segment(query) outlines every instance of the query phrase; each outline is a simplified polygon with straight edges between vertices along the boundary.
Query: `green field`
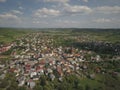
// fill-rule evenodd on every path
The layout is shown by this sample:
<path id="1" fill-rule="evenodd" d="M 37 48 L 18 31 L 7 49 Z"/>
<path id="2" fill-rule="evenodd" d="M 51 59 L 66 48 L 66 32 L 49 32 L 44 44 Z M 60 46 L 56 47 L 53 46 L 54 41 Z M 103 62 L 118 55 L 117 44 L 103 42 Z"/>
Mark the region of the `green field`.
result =
<path id="1" fill-rule="evenodd" d="M 26 34 L 26 33 L 35 32 L 39 32 L 39 31 L 44 33 L 46 34 L 60 36 L 64 36 L 68 37 L 71 36 L 86 36 L 90 39 L 89 40 L 93 41 L 92 40 L 96 41 L 100 40 L 98 41 L 104 41 L 113 43 L 120 42 L 119 37 L 120 39 L 120 30 L 118 29 L 76 29 L 72 28 L 68 29 L 62 29 L 56 28 L 58 29 L 51 29 L 53 28 L 49 29 L 25 29 L 9 28 L 0 28 L 0 42 L 2 42 L 7 43 L 12 41 Z"/>
<path id="2" fill-rule="evenodd" d="M 28 31 L 24 30 L 17 29 L 11 28 L 0 28 L 0 43 L 9 43 L 23 36 L 27 33 L 30 33 Z"/>

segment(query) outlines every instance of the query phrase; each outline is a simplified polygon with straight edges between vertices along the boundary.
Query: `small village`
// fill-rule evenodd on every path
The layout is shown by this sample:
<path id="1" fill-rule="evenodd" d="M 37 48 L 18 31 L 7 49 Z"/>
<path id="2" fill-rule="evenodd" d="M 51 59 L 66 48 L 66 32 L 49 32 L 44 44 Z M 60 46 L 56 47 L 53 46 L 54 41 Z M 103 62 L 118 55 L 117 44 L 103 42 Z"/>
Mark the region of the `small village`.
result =
<path id="1" fill-rule="evenodd" d="M 31 89 L 34 88 L 35 84 L 35 82 L 37 79 L 38 81 L 42 74 L 43 75 L 48 76 L 52 82 L 55 78 L 58 78 L 59 81 L 62 82 L 62 78 L 66 76 L 66 75 L 73 74 L 73 73 L 76 74 L 80 75 L 81 77 L 85 77 L 85 75 L 84 74 L 79 72 L 88 68 L 86 58 L 85 60 L 84 55 L 92 52 L 88 52 L 84 50 L 79 50 L 73 47 L 61 47 L 63 46 L 55 47 L 53 45 L 53 39 L 50 37 L 41 35 L 41 33 L 36 33 L 38 34 L 33 34 L 29 35 L 28 34 L 26 38 L 19 39 L 18 42 L 19 43 L 15 42 L 8 47 L 7 48 L 6 50 L 5 48 L 2 50 L 6 51 L 12 47 L 16 47 L 13 51 L 11 55 L 13 57 L 13 61 L 12 59 L 7 66 L 3 65 L 0 66 L 1 68 L 8 67 L 8 70 L 5 72 L 8 72 L 15 73 L 17 78 L 18 86 L 22 86 L 26 84 L 27 82 L 27 86 L 31 88 Z M 101 60 L 99 55 L 95 56 L 97 57 L 91 57 L 91 60 L 98 61 L 100 61 Z M 21 50 L 20 54 L 16 51 L 21 48 Z M 90 76 L 94 78 L 94 74 L 93 74 Z"/>

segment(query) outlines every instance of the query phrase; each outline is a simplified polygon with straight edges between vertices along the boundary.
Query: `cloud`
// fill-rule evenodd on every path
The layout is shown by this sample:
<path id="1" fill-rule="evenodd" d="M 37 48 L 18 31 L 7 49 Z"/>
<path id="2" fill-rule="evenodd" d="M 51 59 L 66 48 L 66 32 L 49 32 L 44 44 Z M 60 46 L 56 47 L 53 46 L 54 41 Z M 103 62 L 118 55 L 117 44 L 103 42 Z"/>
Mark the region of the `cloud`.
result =
<path id="1" fill-rule="evenodd" d="M 7 19 L 12 18 L 13 20 L 13 18 L 16 19 L 17 19 L 17 16 L 9 13 L 5 13 L 7 14 L 0 14 L 0 18 L 4 18 Z"/>
<path id="2" fill-rule="evenodd" d="M 44 21 L 40 21 L 36 20 L 31 23 L 36 24 L 48 24 L 48 22 Z"/>
<path id="3" fill-rule="evenodd" d="M 83 0 L 84 2 L 88 2 L 88 0 Z"/>
<path id="4" fill-rule="evenodd" d="M 12 10 L 11 12 L 15 14 L 19 14 L 22 15 L 24 13 L 18 10 Z"/>
<path id="5" fill-rule="evenodd" d="M 60 7 L 63 7 L 57 10 L 55 9 L 51 9 L 45 8 L 39 9 L 35 11 L 34 12 L 34 16 L 39 17 L 45 17 L 54 16 L 58 16 L 71 15 L 85 14 L 92 12 L 92 9 L 87 6 L 74 5 L 70 5 L 66 3 L 65 3 Z"/>
<path id="6" fill-rule="evenodd" d="M 78 24 L 80 22 L 75 21 L 71 20 L 73 21 L 69 20 L 63 20 L 59 19 L 55 21 L 58 23 L 69 24 Z"/>
<path id="7" fill-rule="evenodd" d="M 35 11 L 34 16 L 38 17 L 42 17 L 55 16 L 59 16 L 60 15 L 60 11 L 58 10 L 51 9 L 43 8 L 41 9 L 39 9 Z"/>
<path id="8" fill-rule="evenodd" d="M 18 10 L 11 10 L 11 11 L 3 13 L 4 14 L 0 14 L 0 19 L 5 20 L 15 20 L 20 21 L 20 18 L 16 15 L 20 15 L 24 13 Z"/>
<path id="9" fill-rule="evenodd" d="M 77 0 L 79 1 L 88 2 L 88 0 Z"/>
<path id="10" fill-rule="evenodd" d="M 22 21 L 21 18 L 20 18 L 17 16 L 13 14 L 9 13 L 4 13 L 6 14 L 0 14 L 0 28 L 1 26 L 4 27 L 15 27 L 21 24 Z"/>
<path id="11" fill-rule="evenodd" d="M 93 10 L 98 13 L 111 14 L 113 13 L 116 14 L 120 13 L 120 7 L 118 6 L 101 6 L 103 7 L 98 7 Z"/>
<path id="12" fill-rule="evenodd" d="M 6 0 L 0 0 L 0 2 L 6 2 Z"/>
<path id="13" fill-rule="evenodd" d="M 87 6 L 74 5 L 74 6 L 67 4 L 65 4 L 64 11 L 69 14 L 83 14 L 92 12 L 92 9 Z"/>
<path id="14" fill-rule="evenodd" d="M 101 18 L 99 19 L 93 20 L 93 22 L 100 23 L 110 23 L 112 21 L 109 19 Z"/>
<path id="15" fill-rule="evenodd" d="M 42 0 L 45 2 L 56 2 L 65 3 L 70 1 L 68 0 Z"/>
<path id="16" fill-rule="evenodd" d="M 19 17 L 13 14 L 9 13 L 4 13 L 6 14 L 0 14 L 0 19 L 1 21 L 8 20 L 13 20 L 21 22 L 19 21 L 21 21 Z"/>
<path id="17" fill-rule="evenodd" d="M 17 7 L 21 10 L 25 9 L 21 6 Z"/>
<path id="18" fill-rule="evenodd" d="M 23 17 L 18 16 L 24 13 L 20 12 L 22 11 L 15 10 L 11 10 L 7 12 L 5 12 L 0 14 L 0 26 L 11 27 L 11 26 L 16 27 L 16 26 L 21 24 L 22 22 L 23 24 L 22 20 L 23 22 Z"/>

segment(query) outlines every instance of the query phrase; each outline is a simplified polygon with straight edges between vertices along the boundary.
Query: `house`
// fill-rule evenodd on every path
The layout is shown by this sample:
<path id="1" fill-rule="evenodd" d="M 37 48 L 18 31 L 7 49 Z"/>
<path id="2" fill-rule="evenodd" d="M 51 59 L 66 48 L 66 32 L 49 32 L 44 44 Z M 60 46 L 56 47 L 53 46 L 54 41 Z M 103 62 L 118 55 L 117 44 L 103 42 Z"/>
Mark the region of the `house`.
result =
<path id="1" fill-rule="evenodd" d="M 84 64 L 83 67 L 83 69 L 87 69 L 88 68 L 87 65 Z"/>
<path id="2" fill-rule="evenodd" d="M 30 72 L 28 71 L 26 71 L 21 73 L 24 73 L 25 76 L 28 76 Z"/>
<path id="3" fill-rule="evenodd" d="M 64 78 L 60 77 L 57 79 L 61 82 L 64 80 L 62 79 Z"/>
<path id="4" fill-rule="evenodd" d="M 6 66 L 4 64 L 0 64 L 0 69 L 4 68 Z"/>
<path id="5" fill-rule="evenodd" d="M 32 90 L 34 88 L 36 84 L 35 83 L 31 78 L 30 80 L 28 80 L 27 84 Z"/>
<path id="6" fill-rule="evenodd" d="M 58 64 L 57 69 L 57 71 L 60 76 L 62 77 L 63 75 L 63 73 L 61 68 Z"/>
<path id="7" fill-rule="evenodd" d="M 101 68 L 100 67 L 96 67 L 94 71 L 97 73 L 100 73 L 101 72 Z"/>
<path id="8" fill-rule="evenodd" d="M 17 78 L 18 84 L 18 86 L 23 86 L 25 83 L 25 77 L 23 76 L 19 77 Z"/>
<path id="9" fill-rule="evenodd" d="M 25 71 L 30 71 L 31 67 L 31 65 L 30 64 L 26 64 L 25 67 Z"/>
<path id="10" fill-rule="evenodd" d="M 95 79 L 95 74 L 93 74 L 95 73 L 91 74 L 88 76 L 92 79 Z"/>
<path id="11" fill-rule="evenodd" d="M 37 66 L 36 69 L 37 74 L 40 75 L 44 75 L 44 71 L 43 67 Z"/>
<path id="12" fill-rule="evenodd" d="M 0 75 L 0 79 L 4 79 L 5 78 L 5 74 L 1 74 L 3 75 Z"/>
<path id="13" fill-rule="evenodd" d="M 14 73 L 16 70 L 16 68 L 11 68 L 10 67 L 9 72 Z"/>
<path id="14" fill-rule="evenodd" d="M 1 47 L 0 48 L 0 53 L 2 53 L 8 51 L 11 47 L 11 45 L 5 45 Z"/>
<path id="15" fill-rule="evenodd" d="M 55 79 L 55 75 L 54 74 L 50 74 L 50 79 L 53 81 Z"/>
<path id="16" fill-rule="evenodd" d="M 31 78 L 33 78 L 33 80 L 39 80 L 39 76 L 37 75 L 35 75 Z"/>
<path id="17" fill-rule="evenodd" d="M 101 58 L 100 55 L 96 55 L 96 61 L 100 61 Z"/>
<path id="18" fill-rule="evenodd" d="M 32 71 L 30 74 L 31 79 L 32 78 L 37 75 L 37 72 L 36 71 Z"/>
<path id="19" fill-rule="evenodd" d="M 48 68 L 47 71 L 48 73 L 52 73 L 54 71 L 52 69 Z"/>
<path id="20" fill-rule="evenodd" d="M 24 82 L 26 81 L 23 80 L 19 81 L 19 82 L 18 86 L 22 86 L 26 83 Z"/>

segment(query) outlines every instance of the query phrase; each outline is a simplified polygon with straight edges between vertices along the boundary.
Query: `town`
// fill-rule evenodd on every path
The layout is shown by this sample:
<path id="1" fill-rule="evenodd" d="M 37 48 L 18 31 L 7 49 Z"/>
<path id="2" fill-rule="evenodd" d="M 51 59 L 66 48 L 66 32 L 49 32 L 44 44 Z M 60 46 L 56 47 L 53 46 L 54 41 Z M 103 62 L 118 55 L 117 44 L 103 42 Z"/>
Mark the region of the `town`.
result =
<path id="1" fill-rule="evenodd" d="M 104 62 L 103 58 L 98 54 L 95 54 L 93 51 L 87 50 L 78 49 L 78 48 L 71 46 L 62 46 L 54 45 L 55 43 L 54 36 L 46 34 L 42 32 L 38 32 L 34 33 L 27 34 L 23 37 L 18 39 L 7 46 L 1 46 L 0 51 L 0 53 L 3 53 L 10 50 L 12 47 L 12 51 L 10 55 L 11 56 L 11 60 L 8 61 L 4 64 L 0 64 L 0 70 L 2 73 L 0 76 L 1 79 L 4 79 L 6 74 L 9 73 L 14 73 L 15 79 L 17 83 L 18 87 L 20 87 L 24 86 L 31 90 L 35 90 L 34 89 L 36 85 L 36 81 L 39 81 L 43 75 L 44 76 L 47 77 L 51 82 L 55 80 L 56 79 L 60 82 L 62 83 L 64 79 L 64 77 L 67 77 L 71 75 L 75 75 L 80 78 L 88 78 L 88 77 L 92 80 L 96 78 L 97 73 L 99 73 L 103 75 L 108 71 L 101 67 L 99 64 L 92 68 L 94 70 L 91 70 L 91 67 L 92 63 L 99 63 Z M 116 72 L 115 72 L 110 73 L 115 75 L 120 76 L 120 73 Z M 78 41 L 78 39 L 75 35 L 74 38 L 77 38 Z M 89 56 L 89 58 L 85 57 L 88 56 Z M 64 38 L 62 39 L 66 39 L 68 38 Z"/>

